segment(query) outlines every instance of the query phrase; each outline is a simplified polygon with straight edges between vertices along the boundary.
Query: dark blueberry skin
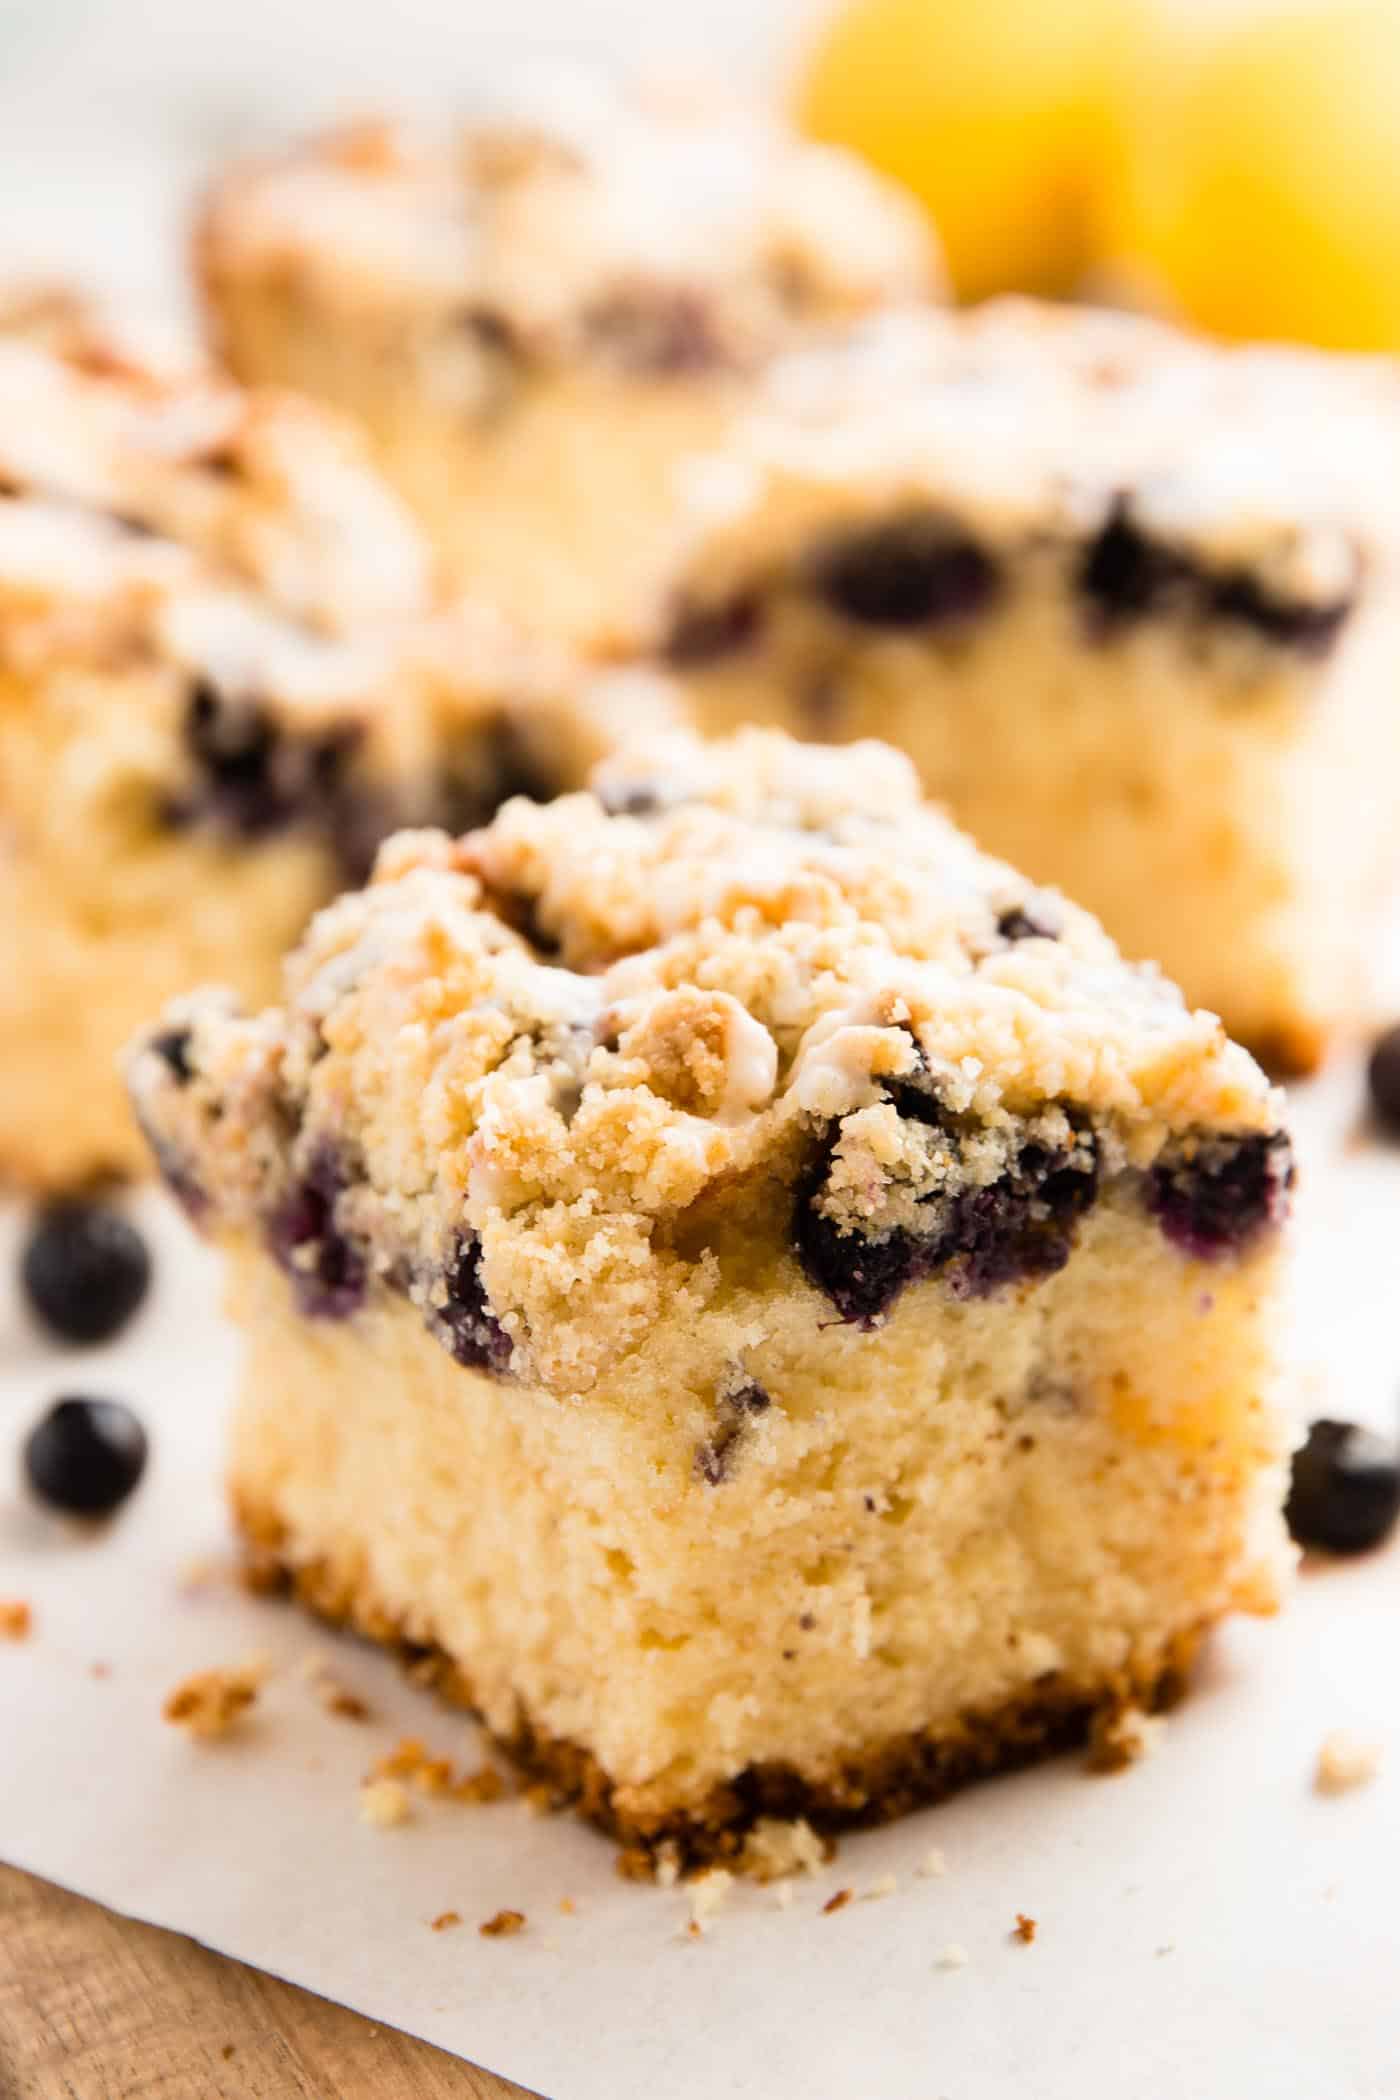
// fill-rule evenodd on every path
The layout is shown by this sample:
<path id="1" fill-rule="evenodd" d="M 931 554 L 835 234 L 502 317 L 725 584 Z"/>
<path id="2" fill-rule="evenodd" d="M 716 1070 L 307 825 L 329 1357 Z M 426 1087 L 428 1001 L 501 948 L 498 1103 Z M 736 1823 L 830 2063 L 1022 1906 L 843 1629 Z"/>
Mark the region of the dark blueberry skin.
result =
<path id="1" fill-rule="evenodd" d="M 490 1308 L 480 1274 L 481 1255 L 480 1242 L 472 1235 L 460 1238 L 445 1276 L 446 1303 L 434 1311 L 433 1328 L 458 1364 L 502 1377 L 510 1372 L 513 1344 Z"/>
<path id="2" fill-rule="evenodd" d="M 151 1278 L 150 1255 L 140 1234 L 120 1213 L 91 1204 L 72 1202 L 54 1206 L 42 1215 L 28 1242 L 22 1260 L 22 1280 L 29 1303 L 46 1329 L 60 1341 L 92 1345 L 112 1338 L 128 1323 L 146 1296 Z"/>
<path id="3" fill-rule="evenodd" d="M 721 1419 L 714 1435 L 698 1444 L 695 1451 L 694 1468 L 696 1475 L 708 1485 L 717 1486 L 730 1477 L 735 1450 L 750 1419 L 765 1412 L 771 1405 L 771 1395 L 761 1386 L 751 1381 L 738 1390 L 725 1393 L 720 1401 Z"/>
<path id="4" fill-rule="evenodd" d="M 941 627 L 977 614 L 996 597 L 1002 580 L 996 563 L 974 542 L 939 514 L 921 512 L 832 539 L 809 563 L 808 586 L 838 616 L 863 627 L 900 631 Z"/>
<path id="5" fill-rule="evenodd" d="M 184 741 L 200 782 L 192 794 L 169 804 L 165 817 L 174 829 L 204 821 L 240 839 L 259 839 L 301 823 L 335 833 L 338 825 L 347 825 L 345 773 L 360 736 L 356 724 L 341 724 L 315 739 L 286 737 L 268 710 L 254 696 L 225 694 L 209 680 L 200 679 L 191 689 L 185 715 Z"/>
<path id="6" fill-rule="evenodd" d="M 1381 1035 L 1374 1045 L 1369 1059 L 1367 1077 L 1371 1105 L 1374 1118 L 1388 1136 L 1400 1137 L 1400 1026 L 1394 1026 Z"/>
<path id="7" fill-rule="evenodd" d="M 26 1474 L 34 1493 L 51 1507 L 73 1515 L 95 1518 L 110 1515 L 134 1490 L 144 1471 L 148 1453 L 147 1435 L 133 1412 L 122 1403 L 97 1398 L 67 1397 L 59 1400 L 31 1431 L 23 1451 Z"/>
<path id="8" fill-rule="evenodd" d="M 1001 938 L 1012 943 L 1031 938 L 1059 939 L 1058 929 L 1036 919 L 1018 906 L 1004 912 L 997 918 L 997 931 Z"/>
<path id="9" fill-rule="evenodd" d="M 1285 1133 L 1240 1138 L 1232 1144 L 1205 1146 L 1195 1160 L 1169 1160 L 1152 1168 L 1147 1202 L 1167 1238 L 1185 1253 L 1209 1261 L 1242 1253 L 1265 1231 L 1282 1222 L 1288 1212 L 1295 1171 L 1290 1142 Z"/>
<path id="10" fill-rule="evenodd" d="M 938 1275 L 955 1298 L 983 1297 L 1020 1282 L 1054 1274 L 1068 1262 L 1080 1217 L 1094 1202 L 1098 1183 L 1097 1154 L 1057 1152 L 1029 1143 L 998 1182 L 957 1197 L 938 1232 L 923 1236 L 900 1228 L 879 1241 L 841 1230 L 815 1206 L 827 1176 L 837 1136 L 833 1133 L 811 1171 L 795 1206 L 794 1237 L 799 1260 L 809 1280 L 829 1298 L 843 1319 L 868 1328 L 881 1318 L 907 1284 Z M 896 1085 L 888 1090 L 901 1115 L 938 1125 L 945 1120 L 935 1099 L 913 1087 Z"/>
<path id="11" fill-rule="evenodd" d="M 1349 599 L 1321 606 L 1278 598 L 1265 591 L 1255 578 L 1243 572 L 1209 573 L 1143 533 L 1119 505 L 1085 553 L 1077 577 L 1078 588 L 1100 631 L 1107 634 L 1161 610 L 1170 602 L 1184 606 L 1201 618 L 1242 625 L 1270 641 L 1309 654 L 1324 654 L 1351 610 Z"/>
<path id="12" fill-rule="evenodd" d="M 662 650 L 667 662 L 678 668 L 698 668 L 748 649 L 757 639 L 762 628 L 762 606 L 756 595 L 749 594 L 711 605 L 681 603 L 675 610 Z"/>
<path id="13" fill-rule="evenodd" d="M 334 1154 L 327 1147 L 316 1156 L 307 1174 L 268 1221 L 267 1238 L 269 1249 L 290 1280 L 299 1309 L 305 1317 L 338 1320 L 353 1316 L 364 1303 L 368 1273 L 362 1252 L 339 1231 L 336 1222 L 336 1203 L 345 1183 Z"/>
<path id="14" fill-rule="evenodd" d="M 185 1027 L 162 1031 L 150 1039 L 150 1049 L 163 1060 L 179 1086 L 184 1086 L 194 1074 L 190 1059 L 191 1031 Z"/>
<path id="15" fill-rule="evenodd" d="M 1326 1418 L 1311 1423 L 1305 1443 L 1293 1457 L 1291 1483 L 1285 1513 L 1291 1536 L 1300 1545 L 1339 1554 L 1361 1553 L 1379 1545 L 1391 1534 L 1400 1515 L 1400 1453 L 1394 1444 L 1355 1424 Z"/>
<path id="16" fill-rule="evenodd" d="M 713 309 L 696 292 L 658 287 L 617 293 L 593 306 L 584 323 L 594 342 L 626 372 L 644 377 L 666 379 L 716 370 L 731 360 L 716 327 Z"/>

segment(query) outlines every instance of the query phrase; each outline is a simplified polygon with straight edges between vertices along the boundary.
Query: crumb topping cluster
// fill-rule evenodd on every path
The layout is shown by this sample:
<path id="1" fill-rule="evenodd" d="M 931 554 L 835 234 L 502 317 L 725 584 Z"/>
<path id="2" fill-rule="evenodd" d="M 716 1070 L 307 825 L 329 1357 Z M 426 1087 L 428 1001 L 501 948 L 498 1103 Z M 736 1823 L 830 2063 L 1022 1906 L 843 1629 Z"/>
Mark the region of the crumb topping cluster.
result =
<path id="1" fill-rule="evenodd" d="M 1319 651 L 1331 640 L 1362 585 L 1368 561 L 1397 539 L 1400 387 L 1385 362 L 1272 347 L 1222 348 L 1137 317 L 1003 299 L 969 313 L 923 309 L 879 314 L 832 343 L 796 350 L 767 373 L 758 403 L 727 449 L 692 476 L 689 563 L 673 651 L 698 657 L 753 638 L 763 594 L 796 582 L 831 611 L 865 626 L 911 629 L 969 616 L 1008 590 L 1007 556 L 1048 543 L 1069 550 L 1085 616 L 1102 634 L 1150 610 L 1247 629 L 1267 640 Z"/>
<path id="2" fill-rule="evenodd" d="M 663 375 L 745 363 L 792 337 L 795 325 L 930 291 L 937 272 L 927 228 L 909 200 L 847 156 L 795 139 L 759 111 L 711 106 L 690 95 L 622 94 L 591 76 L 554 74 L 517 80 L 460 133 L 435 136 L 386 124 L 358 126 L 241 173 L 216 198 L 203 225 L 202 262 L 211 282 L 295 270 L 316 295 L 346 305 L 441 315 L 453 334 L 425 353 L 424 384 L 463 385 L 450 343 L 478 352 L 482 403 L 490 399 L 495 367 L 589 360 L 624 371 Z"/>
<path id="3" fill-rule="evenodd" d="M 254 1228 L 289 1272 L 305 1312 L 344 1317 L 374 1280 L 408 1293 L 457 1360 L 494 1371 L 586 1385 L 577 1350 L 551 1355 L 560 1330 L 576 1338 L 584 1310 L 614 1351 L 632 1346 L 670 1294 L 714 1287 L 713 1218 L 765 1186 L 790 1251 L 846 1318 L 870 1324 L 907 1282 L 933 1273 L 972 1293 L 1052 1270 L 1066 1259 L 1077 1219 L 1107 1175 L 1137 1176 L 1145 1203 L 1182 1204 L 1180 1243 L 1199 1226 L 1197 1252 L 1231 1251 L 1281 1213 L 1288 1172 L 1239 1169 L 1278 1139 L 1278 1102 L 1250 1058 L 1149 969 L 1127 966 L 1091 919 L 983 856 L 919 795 L 911 768 L 883 746 L 825 749 L 750 730 L 722 746 L 663 736 L 599 770 L 594 790 L 541 806 L 515 799 L 476 835 L 404 834 L 382 849 L 374 882 L 321 913 L 288 968 L 285 1008 L 243 1018 L 209 995 L 181 1003 L 132 1055 L 136 1106 L 174 1188 L 214 1230 Z M 1192 1159 L 1202 1154 L 1213 1210 L 1192 1180 Z M 876 1249 L 876 1284 L 846 1274 Z"/>

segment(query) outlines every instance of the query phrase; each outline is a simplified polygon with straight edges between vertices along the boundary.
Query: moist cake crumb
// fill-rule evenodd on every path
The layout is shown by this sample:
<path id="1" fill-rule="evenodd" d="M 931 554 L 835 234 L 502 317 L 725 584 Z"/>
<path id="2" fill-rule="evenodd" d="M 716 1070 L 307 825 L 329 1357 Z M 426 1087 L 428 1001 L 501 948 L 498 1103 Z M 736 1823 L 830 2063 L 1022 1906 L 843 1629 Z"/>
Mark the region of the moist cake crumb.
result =
<path id="1" fill-rule="evenodd" d="M 488 1764 L 483 1764 L 473 1771 L 452 1782 L 448 1790 L 451 1799 L 473 1805 L 489 1805 L 502 1799 L 508 1791 L 508 1782 L 498 1768 Z"/>
<path id="2" fill-rule="evenodd" d="M 945 1855 L 941 1849 L 935 1846 L 930 1848 L 923 1856 L 915 1870 L 921 1878 L 942 1878 L 947 1872 Z"/>
<path id="3" fill-rule="evenodd" d="M 1127 1705 L 1100 1715 L 1091 1731 L 1088 1759 L 1089 1770 L 1103 1774 L 1118 1772 L 1150 1755 L 1159 1745 L 1167 1725 L 1165 1716 L 1148 1714 L 1136 1705 Z"/>
<path id="4" fill-rule="evenodd" d="M 1336 1795 L 1367 1785 L 1377 1776 L 1382 1760 L 1382 1746 L 1377 1740 L 1360 1736 L 1343 1728 L 1330 1732 L 1319 1749 L 1314 1778 L 1315 1791 L 1327 1795 Z"/>
<path id="5" fill-rule="evenodd" d="M 477 1927 L 481 1936 L 496 1938 L 516 1935 L 525 1930 L 527 1925 L 526 1915 L 518 1910 L 506 1908 L 499 1911 Z"/>
<path id="6" fill-rule="evenodd" d="M 23 1641 L 29 1637 L 33 1626 L 32 1608 L 26 1600 L 0 1600 L 0 1638 L 15 1641 Z"/>
<path id="7" fill-rule="evenodd" d="M 689 1929 L 692 1934 L 702 1934 L 708 1930 L 710 1921 L 728 1900 L 734 1881 L 734 1876 L 727 1868 L 711 1867 L 693 1877 L 685 1886 L 690 1912 Z"/>
<path id="8" fill-rule="evenodd" d="M 959 1942 L 948 1942 L 938 1955 L 937 1966 L 944 1969 L 956 1969 L 966 1966 L 969 1960 L 968 1952 Z"/>
<path id="9" fill-rule="evenodd" d="M 787 1821 L 762 1816 L 747 1835 L 739 1863 L 739 1871 L 760 1884 L 803 1873 L 814 1874 L 834 1856 L 834 1843 L 819 1836 L 804 1818 Z"/>
<path id="10" fill-rule="evenodd" d="M 359 1790 L 359 1817 L 362 1822 L 375 1828 L 391 1828 L 410 1821 L 413 1811 L 408 1789 L 400 1780 L 380 1776 L 363 1781 Z"/>
<path id="11" fill-rule="evenodd" d="M 1035 1940 L 1038 1928 L 1036 1919 L 1018 1911 L 1012 1931 L 1011 1937 L 1021 1944 L 1030 1944 Z"/>
<path id="12" fill-rule="evenodd" d="M 163 1709 L 163 1719 L 185 1729 L 194 1739 L 213 1740 L 228 1735 L 251 1709 L 269 1672 L 264 1659 L 254 1658 L 236 1666 L 212 1668 L 189 1676 L 167 1696 Z"/>
<path id="13" fill-rule="evenodd" d="M 863 1901 L 879 1900 L 897 1893 L 899 1885 L 897 1876 L 893 1873 L 886 1873 L 875 1880 L 863 1895 Z"/>

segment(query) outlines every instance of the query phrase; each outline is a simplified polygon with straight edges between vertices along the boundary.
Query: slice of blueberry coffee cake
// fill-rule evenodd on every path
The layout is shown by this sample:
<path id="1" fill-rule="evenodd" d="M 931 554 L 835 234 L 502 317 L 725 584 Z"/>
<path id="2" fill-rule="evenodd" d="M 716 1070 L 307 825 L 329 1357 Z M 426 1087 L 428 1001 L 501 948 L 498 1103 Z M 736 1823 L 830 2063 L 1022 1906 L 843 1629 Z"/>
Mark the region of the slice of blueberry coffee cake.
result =
<path id="1" fill-rule="evenodd" d="M 171 1010 L 131 1053 L 136 1108 L 177 1195 L 226 1254 L 248 1358 L 233 1434 L 232 1495 L 254 1551 L 313 1607 L 407 1648 L 516 1753 L 621 1836 L 714 1853 L 756 1814 L 804 1812 L 829 1821 L 890 1815 L 1175 1687 L 1203 1631 L 1230 1610 L 1272 1610 L 1288 1563 L 1279 1514 L 1286 1432 L 1274 1402 L 1275 1293 L 1292 1170 L 1277 1098 L 1247 1055 L 1152 972 L 1126 966 L 1090 918 L 981 854 L 920 796 L 908 761 L 879 745 L 824 750 L 754 730 L 723 746 L 674 741 L 598 772 L 594 790 L 541 807 L 516 799 L 476 835 L 407 834 L 383 847 L 372 884 L 321 913 L 287 968 L 286 1006 L 246 1018 L 212 995 Z"/>
<path id="2" fill-rule="evenodd" d="M 887 316 L 774 369 L 760 407 L 689 489 L 694 504 L 659 623 L 659 647 L 682 674 L 709 731 L 757 720 L 830 742 L 878 734 L 909 751 L 931 791 L 982 844 L 1097 910 L 1127 955 L 1157 958 L 1188 995 L 1283 1070 L 1311 1069 L 1333 1029 L 1360 1016 L 1366 932 L 1396 850 L 1388 784 L 1400 763 L 1400 591 L 1396 554 L 1400 387 L 1389 366 L 1282 349 L 1218 349 L 1133 317 L 1004 301 L 975 312 Z"/>
<path id="3" fill-rule="evenodd" d="M 238 391 L 201 375 L 156 379 L 72 333 L 63 346 L 0 335 L 0 917 L 7 943 L 0 979 L 0 1177 L 58 1189 L 147 1164 L 118 1070 L 122 1045 L 159 1004 L 204 979 L 228 979 L 253 1002 L 275 996 L 280 958 L 316 907 L 365 874 L 380 836 L 407 821 L 480 822 L 508 792 L 578 784 L 609 743 L 607 706 L 594 708 L 479 612 L 409 620 L 428 599 L 420 536 L 332 417 L 306 403 Z"/>
<path id="4" fill-rule="evenodd" d="M 837 150 L 799 142 L 761 115 L 689 99 L 620 95 L 595 80 L 556 76 L 519 83 L 467 127 L 444 137 L 379 124 L 310 143 L 279 160 L 231 172 L 203 216 L 196 258 L 214 331 L 231 367 L 242 379 L 294 384 L 360 416 L 390 477 L 420 513 L 460 583 L 522 619 L 592 631 L 631 599 L 660 519 L 669 515 L 677 460 L 714 439 L 763 360 L 822 326 L 893 298 L 924 295 L 937 281 L 926 225 L 907 197 Z"/>

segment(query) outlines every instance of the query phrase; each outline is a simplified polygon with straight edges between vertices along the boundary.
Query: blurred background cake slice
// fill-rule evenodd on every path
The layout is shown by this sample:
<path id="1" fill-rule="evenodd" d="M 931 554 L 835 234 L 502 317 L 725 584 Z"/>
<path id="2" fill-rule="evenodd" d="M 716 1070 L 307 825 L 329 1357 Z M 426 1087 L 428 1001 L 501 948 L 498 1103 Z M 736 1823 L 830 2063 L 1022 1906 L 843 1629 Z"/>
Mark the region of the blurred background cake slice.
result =
<path id="1" fill-rule="evenodd" d="M 412 1649 L 518 1753 L 624 1838 L 713 1854 L 765 1810 L 836 1821 L 892 1814 L 1174 1691 L 1203 1631 L 1229 1610 L 1271 1610 L 1288 1562 L 1279 1515 L 1286 1430 L 1274 1400 L 1279 1261 L 1293 1169 L 1276 1097 L 1250 1058 L 1152 972 L 1127 967 L 1089 917 L 981 854 L 921 797 L 908 762 L 882 746 L 823 750 L 753 731 L 719 747 L 673 737 L 604 766 L 593 793 L 512 804 L 465 840 L 419 832 L 384 847 L 373 883 L 321 913 L 289 966 L 284 1006 L 243 1016 L 217 995 L 179 1003 L 142 1039 L 129 1068 L 138 1111 L 174 1191 L 226 1255 L 249 1358 L 233 1431 L 234 1502 L 259 1557 L 319 1609 Z"/>
<path id="2" fill-rule="evenodd" d="M 0 978 L 0 1175 L 32 1187 L 64 1188 L 145 1165 L 116 1067 L 122 1043 L 168 997 L 214 976 L 256 1001 L 275 995 L 280 960 L 316 907 L 364 874 L 383 833 L 406 822 L 479 823 L 509 793 L 574 787 L 611 744 L 616 723 L 669 718 L 644 675 L 595 704 L 567 666 L 480 607 L 433 614 L 421 537 L 336 418 L 306 402 L 238 390 L 197 370 L 157 377 L 54 302 L 11 304 L 12 334 L 0 338 L 0 909 L 8 933 Z"/>
<path id="3" fill-rule="evenodd" d="M 356 414 L 368 429 L 381 464 L 428 528 L 455 581 L 532 623 L 594 633 L 632 599 L 658 523 L 669 515 L 676 461 L 715 437 L 765 360 L 831 322 L 937 286 L 932 239 L 913 202 L 839 150 L 798 142 L 770 115 L 679 95 L 643 97 L 572 76 L 530 85 L 454 133 L 365 125 L 230 173 L 214 192 L 199 227 L 197 263 L 214 334 L 233 371 L 246 381 L 290 383 Z"/>
<path id="4" fill-rule="evenodd" d="M 1400 566 L 1396 565 L 1400 390 L 1388 364 L 1281 349 L 1223 350 L 1142 319 L 1003 301 L 963 315 L 936 309 L 882 316 L 772 369 L 759 407 L 689 482 L 689 518 L 658 619 L 658 644 L 711 731 L 758 720 L 824 741 L 882 735 L 911 753 L 926 783 L 981 842 L 1097 910 L 1128 955 L 1158 959 L 1188 994 L 1285 1070 L 1310 1069 L 1331 1032 L 1357 1014 L 1374 905 L 1396 864 L 1390 781 L 1400 763 Z"/>

